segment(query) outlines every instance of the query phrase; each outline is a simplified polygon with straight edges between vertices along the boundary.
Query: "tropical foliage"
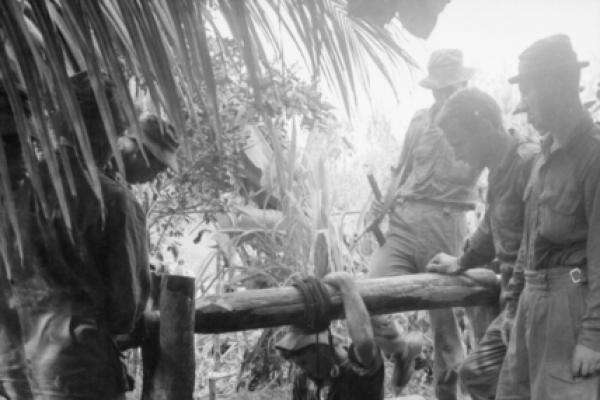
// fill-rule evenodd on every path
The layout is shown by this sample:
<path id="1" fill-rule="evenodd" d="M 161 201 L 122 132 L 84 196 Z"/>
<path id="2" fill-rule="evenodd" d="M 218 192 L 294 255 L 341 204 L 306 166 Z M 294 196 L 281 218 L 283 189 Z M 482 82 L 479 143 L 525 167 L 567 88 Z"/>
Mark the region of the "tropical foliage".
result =
<path id="1" fill-rule="evenodd" d="M 154 110 L 172 121 L 181 138 L 181 174 L 161 177 L 151 186 L 137 190 L 148 211 L 156 255 L 160 255 L 162 238 L 181 236 L 181 225 L 207 215 L 198 232 L 199 242 L 206 226 L 217 239 L 215 255 L 217 272 L 203 275 L 202 268 L 195 270 L 200 293 L 281 284 L 295 274 L 323 273 L 332 266 L 354 265 L 333 219 L 324 162 L 340 144 L 329 106 L 321 100 L 317 87 L 324 81 L 338 94 L 347 113 L 351 113 L 358 97 L 368 89 L 374 70 L 396 90 L 400 90 L 397 69 L 416 65 L 393 35 L 401 29 L 397 17 L 413 34 L 426 38 L 446 0 L 378 0 L 372 9 L 359 1 L 329 0 L 213 0 L 9 0 L 0 5 L 0 73 L 14 113 L 28 174 L 43 205 L 49 196 L 56 198 L 67 228 L 70 224 L 67 208 L 69 169 L 63 167 L 56 133 L 58 129 L 72 129 L 91 186 L 101 200 L 98 169 L 69 77 L 78 71 L 87 70 L 119 171 L 125 172 L 116 148 L 117 132 L 100 77 L 106 73 L 116 84 L 116 95 L 132 133 L 139 135 L 139 104 L 131 92 L 149 98 Z M 2 203 L 2 229 L 15 228 L 14 203 L 6 170 L 6 157 L 0 140 L 0 196 Z M 287 64 L 288 52 L 303 60 L 311 76 L 308 83 L 301 82 Z M 38 169 L 41 157 L 51 179 L 52 193 L 44 193 Z M 24 105 L 16 90 L 23 89 L 28 96 L 33 117 L 26 118 Z M 219 338 L 212 345 L 214 360 L 222 358 Z M 262 343 L 271 341 L 269 333 L 263 334 L 256 349 L 267 349 Z M 321 153 L 299 143 L 320 144 Z M 234 222 L 222 220 L 227 213 L 235 215 Z M 247 363 L 259 364 L 251 357 L 243 357 Z M 61 179 L 60 170 L 66 171 L 66 183 Z M 211 346 L 200 345 L 198 349 L 203 352 Z M 212 359 L 202 352 L 201 360 Z"/>
<path id="2" fill-rule="evenodd" d="M 54 134 L 59 119 L 64 119 L 75 132 L 92 187 L 99 196 L 100 190 L 97 171 L 79 109 L 67 77 L 78 70 L 88 70 L 112 148 L 116 149 L 116 132 L 99 77 L 103 70 L 117 83 L 117 93 L 125 116 L 135 133 L 139 131 L 135 108 L 127 89 L 130 77 L 138 79 L 157 107 L 166 114 L 180 133 L 185 132 L 186 115 L 190 116 L 195 127 L 200 126 L 195 119 L 197 107 L 207 112 L 216 149 L 220 152 L 223 133 L 213 64 L 228 56 L 223 48 L 216 60 L 211 57 L 206 37 L 209 30 L 217 39 L 232 35 L 241 44 L 250 82 L 256 98 L 260 104 L 260 80 L 271 60 L 291 44 L 307 62 L 315 78 L 323 75 L 339 90 L 348 110 L 358 85 L 368 86 L 367 66 L 372 64 L 395 86 L 392 70 L 410 59 L 386 30 L 365 20 L 348 16 L 344 1 L 216 1 L 118 0 L 73 1 L 47 0 L 37 1 L 9 0 L 0 7 L 2 46 L 0 68 L 14 111 L 22 141 L 30 144 L 23 149 L 29 175 L 38 177 L 31 140 L 37 142 L 45 160 L 65 221 L 69 225 L 65 199 L 66 191 L 58 173 L 60 160 L 53 150 Z M 17 83 L 21 84 L 29 96 L 33 116 L 31 125 L 25 120 L 22 103 L 16 94 Z M 13 208 L 11 196 L 5 193 L 3 204 L 9 212 Z M 33 178 L 39 196 L 44 199 L 40 184 Z M 123 170 L 120 156 L 116 154 L 118 167 Z M 8 188 L 4 173 L 2 187 Z M 182 135 L 185 143 L 190 135 Z"/>

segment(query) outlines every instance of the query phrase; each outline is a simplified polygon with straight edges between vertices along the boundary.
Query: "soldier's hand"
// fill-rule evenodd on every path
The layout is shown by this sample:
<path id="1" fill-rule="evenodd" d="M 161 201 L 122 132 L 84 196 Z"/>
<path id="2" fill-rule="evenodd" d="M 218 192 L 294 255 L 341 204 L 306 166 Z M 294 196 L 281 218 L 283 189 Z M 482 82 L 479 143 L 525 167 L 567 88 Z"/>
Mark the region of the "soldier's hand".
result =
<path id="1" fill-rule="evenodd" d="M 461 268 L 458 264 L 458 258 L 445 253 L 439 253 L 432 258 L 426 266 L 426 270 L 430 272 L 453 275 L 459 274 L 461 272 Z"/>
<path id="2" fill-rule="evenodd" d="M 323 282 L 328 284 L 339 290 L 345 290 L 343 289 L 353 288 L 355 284 L 353 276 L 347 272 L 333 272 L 328 274 L 323 278 Z"/>
<path id="3" fill-rule="evenodd" d="M 507 291 L 505 288 L 501 288 L 500 294 L 499 297 L 499 302 L 500 306 L 502 309 L 506 306 L 508 302 L 512 300 L 512 292 Z"/>
<path id="4" fill-rule="evenodd" d="M 600 371 L 600 353 L 585 346 L 577 343 L 573 353 L 572 366 L 572 371 L 573 377 L 587 377 Z"/>
<path id="5" fill-rule="evenodd" d="M 508 346 L 509 341 L 510 339 L 511 333 L 514 323 L 514 317 L 505 312 L 502 320 L 500 332 L 501 334 L 501 338 L 504 345 Z"/>
<path id="6" fill-rule="evenodd" d="M 383 217 L 385 212 L 384 208 L 384 204 L 383 201 L 380 201 L 376 199 L 373 199 L 369 212 L 371 219 L 374 220 L 378 218 L 382 218 Z"/>

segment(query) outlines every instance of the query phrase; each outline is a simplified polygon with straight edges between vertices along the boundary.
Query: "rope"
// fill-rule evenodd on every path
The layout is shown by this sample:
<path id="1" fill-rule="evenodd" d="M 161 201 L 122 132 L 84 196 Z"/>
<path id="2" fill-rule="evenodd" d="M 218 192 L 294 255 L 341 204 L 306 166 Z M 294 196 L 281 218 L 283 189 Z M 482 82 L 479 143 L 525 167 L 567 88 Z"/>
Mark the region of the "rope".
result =
<path id="1" fill-rule="evenodd" d="M 326 286 L 321 281 L 314 277 L 308 277 L 301 280 L 297 280 L 292 284 L 300 293 L 303 299 L 304 305 L 304 315 L 303 322 L 297 326 L 309 333 L 318 333 L 328 329 L 330 323 L 332 312 L 332 304 Z"/>
<path id="2" fill-rule="evenodd" d="M 302 323 L 295 325 L 309 334 L 316 334 L 317 353 L 321 350 L 319 344 L 327 345 L 334 361 L 336 357 L 333 342 L 333 336 L 330 328 L 330 324 L 332 312 L 332 305 L 329 294 L 325 285 L 318 279 L 314 277 L 309 277 L 297 280 L 292 284 L 300 293 L 303 299 L 304 305 L 304 317 Z M 328 339 L 326 343 L 319 343 L 318 333 L 328 330 Z M 312 379 L 317 387 L 317 398 L 321 398 L 321 392 L 324 382 Z M 339 374 L 339 367 L 334 364 L 328 373 L 330 377 L 337 377 Z M 316 363 L 316 370 L 320 371 L 321 367 L 320 362 L 320 356 L 317 354 Z"/>

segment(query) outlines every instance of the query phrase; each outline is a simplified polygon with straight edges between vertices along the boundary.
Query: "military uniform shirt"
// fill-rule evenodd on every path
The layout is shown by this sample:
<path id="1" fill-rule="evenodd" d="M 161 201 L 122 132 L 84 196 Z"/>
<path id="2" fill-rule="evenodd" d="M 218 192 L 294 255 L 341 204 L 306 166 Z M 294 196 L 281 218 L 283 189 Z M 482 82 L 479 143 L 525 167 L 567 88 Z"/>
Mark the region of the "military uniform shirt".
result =
<path id="1" fill-rule="evenodd" d="M 417 200 L 422 199 L 430 200 L 473 207 L 477 200 L 477 196 L 475 188 L 480 172 L 466 163 L 456 160 L 453 150 L 445 138 L 441 129 L 435 125 L 436 105 L 430 109 L 418 111 L 413 118 L 407 131 L 401 159 L 406 161 L 407 178 L 400 186 L 397 192 L 398 197 Z"/>
<path id="2" fill-rule="evenodd" d="M 554 143 L 551 136 L 544 138 L 541 153 L 536 159 L 529 182 L 525 190 L 526 210 L 522 250 L 519 256 L 523 258 L 523 269 L 528 270 L 542 270 L 555 267 L 573 268 L 578 267 L 585 268 L 588 276 L 589 293 L 587 297 L 586 311 L 582 319 L 578 343 L 600 352 L 600 128 L 594 125 L 589 117 L 585 117 L 578 125 L 567 142 L 561 145 Z M 517 293 L 523 286 L 523 275 L 520 271 L 512 276 L 511 285 Z M 522 263 L 517 263 L 516 267 L 520 267 Z"/>
<path id="3" fill-rule="evenodd" d="M 539 148 L 536 144 L 529 142 L 519 143 L 517 139 L 513 139 L 511 146 L 498 167 L 488 176 L 488 187 L 486 211 L 483 219 L 473 235 L 467 241 L 463 255 L 459 258 L 459 264 L 464 267 L 476 266 L 486 264 L 496 259 L 501 263 L 501 267 L 511 268 L 516 261 L 522 237 L 525 206 L 523 200 L 523 196 L 535 155 L 539 152 Z"/>
<path id="4" fill-rule="evenodd" d="M 0 376 L 0 388 L 4 385 L 15 387 L 27 386 L 22 375 L 26 375 L 34 398 L 70 398 L 105 399 L 127 390 L 128 385 L 113 337 L 118 334 L 130 333 L 143 312 L 149 289 L 149 277 L 145 215 L 133 196 L 126 188 L 104 176 L 100 175 L 101 186 L 105 209 L 104 214 L 75 160 L 73 174 L 78 196 L 68 198 L 72 229 L 70 238 L 58 210 L 52 209 L 54 217 L 45 218 L 32 188 L 26 180 L 18 192 L 17 214 L 24 249 L 22 266 L 13 236 L 8 238 L 10 268 L 0 261 L 0 312 Z M 10 269 L 13 275 L 9 281 L 7 273 Z"/>

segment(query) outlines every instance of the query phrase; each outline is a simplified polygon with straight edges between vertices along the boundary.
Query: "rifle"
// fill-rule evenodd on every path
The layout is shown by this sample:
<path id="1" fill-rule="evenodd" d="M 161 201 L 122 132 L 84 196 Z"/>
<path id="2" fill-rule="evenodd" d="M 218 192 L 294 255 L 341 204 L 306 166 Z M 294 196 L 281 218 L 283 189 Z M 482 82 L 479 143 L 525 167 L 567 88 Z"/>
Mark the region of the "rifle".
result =
<path id="1" fill-rule="evenodd" d="M 383 213 L 372 221 L 366 229 L 354 239 L 354 245 L 367 232 L 372 231 L 381 247 L 385 242 L 385 238 L 379 226 L 385 215 L 393 206 L 395 199 L 396 191 L 405 181 L 409 173 L 409 167 L 412 149 L 416 137 L 412 135 L 406 138 L 402 151 L 399 163 L 396 168 L 393 168 L 393 177 L 392 182 L 384 198 L 371 171 L 367 173 L 367 178 L 377 201 L 383 201 Z"/>
<path id="2" fill-rule="evenodd" d="M 378 218 L 371 223 L 367 229 L 368 230 L 372 231 L 375 236 L 379 246 L 383 246 L 385 243 L 385 237 L 381 230 L 379 226 L 380 219 Z M 376 181 L 372 173 L 369 173 L 366 175 L 374 195 L 377 201 L 382 202 L 382 194 Z"/>

